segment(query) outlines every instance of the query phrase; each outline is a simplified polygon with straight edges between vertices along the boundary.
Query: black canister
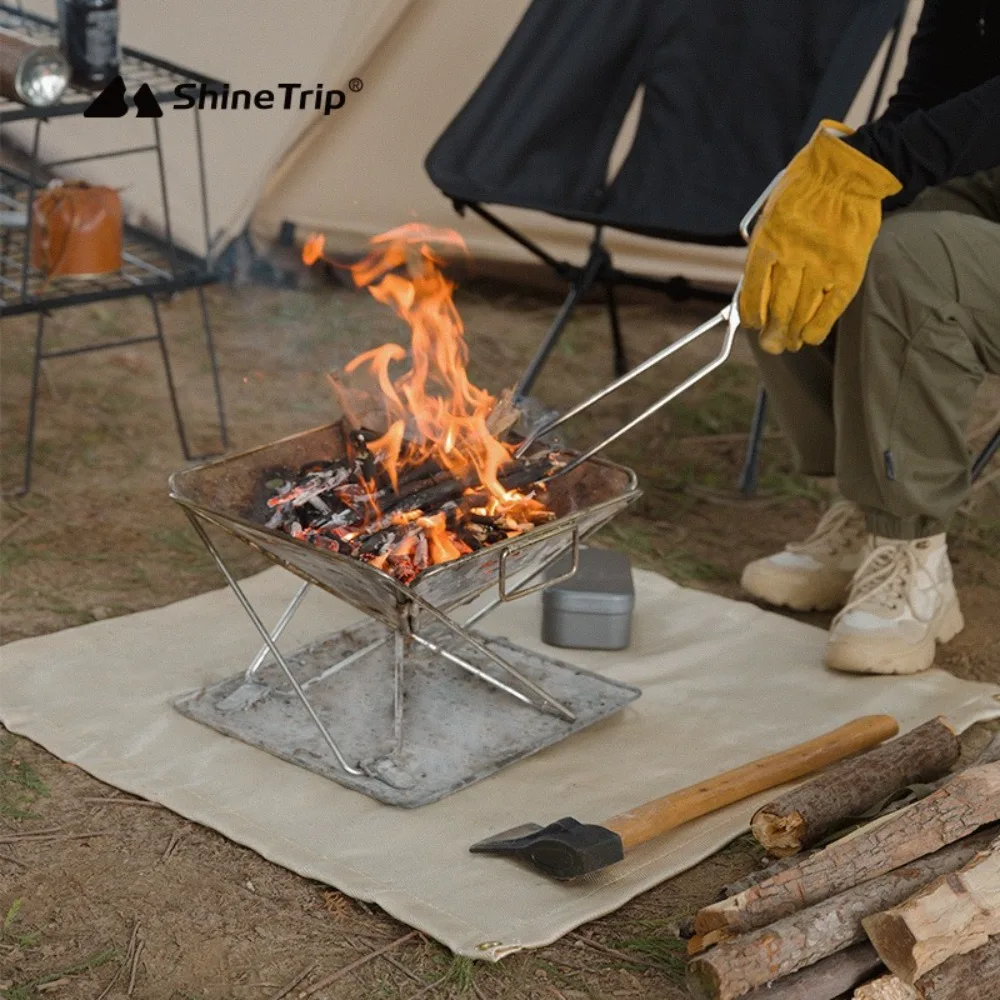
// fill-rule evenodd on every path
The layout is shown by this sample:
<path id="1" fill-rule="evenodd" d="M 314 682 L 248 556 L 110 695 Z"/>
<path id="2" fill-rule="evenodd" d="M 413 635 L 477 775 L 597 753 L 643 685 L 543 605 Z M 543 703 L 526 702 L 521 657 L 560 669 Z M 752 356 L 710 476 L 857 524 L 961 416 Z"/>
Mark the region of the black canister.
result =
<path id="1" fill-rule="evenodd" d="M 119 74 L 119 23 L 118 0 L 58 0 L 58 18 L 61 47 L 71 66 L 73 85 L 94 89 L 103 87 Z"/>

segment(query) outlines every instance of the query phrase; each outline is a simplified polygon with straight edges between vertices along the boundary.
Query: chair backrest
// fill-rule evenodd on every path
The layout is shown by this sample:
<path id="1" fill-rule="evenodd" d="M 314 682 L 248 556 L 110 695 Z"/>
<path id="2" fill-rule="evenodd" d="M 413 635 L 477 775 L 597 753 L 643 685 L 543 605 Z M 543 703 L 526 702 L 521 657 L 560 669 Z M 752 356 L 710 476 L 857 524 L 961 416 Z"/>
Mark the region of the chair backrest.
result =
<path id="1" fill-rule="evenodd" d="M 431 179 L 447 196 L 459 201 L 515 206 L 661 237 L 703 243 L 738 244 L 738 220 L 773 176 L 805 142 L 821 118 L 845 116 L 883 41 L 906 6 L 906 0 L 586 0 L 534 0 L 485 78 L 427 155 L 425 165 Z M 608 159 L 639 86 L 645 91 L 634 141 L 616 177 L 607 182 Z"/>

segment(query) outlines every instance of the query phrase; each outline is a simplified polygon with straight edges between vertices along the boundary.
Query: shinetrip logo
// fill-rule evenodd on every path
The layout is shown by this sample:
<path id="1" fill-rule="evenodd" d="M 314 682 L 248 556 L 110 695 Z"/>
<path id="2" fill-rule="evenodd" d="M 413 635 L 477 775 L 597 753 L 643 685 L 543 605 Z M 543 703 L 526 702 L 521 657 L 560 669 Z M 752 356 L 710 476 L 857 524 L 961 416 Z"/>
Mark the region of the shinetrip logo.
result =
<path id="1" fill-rule="evenodd" d="M 129 108 L 126 98 L 127 89 L 122 77 L 118 75 L 111 81 L 83 113 L 83 117 L 112 118 L 120 118 L 128 114 Z M 143 83 L 137 91 L 133 100 L 139 118 L 158 118 L 163 116 L 163 111 L 155 95 L 148 84 Z"/>
<path id="2" fill-rule="evenodd" d="M 172 90 L 177 102 L 169 105 L 174 110 L 236 111 L 249 110 L 322 111 L 325 117 L 343 107 L 347 100 L 347 92 L 334 88 L 325 88 L 321 83 L 312 88 L 299 83 L 278 83 L 274 89 L 230 89 L 229 84 L 216 85 L 190 82 L 178 85 Z M 84 117 L 119 118 L 128 115 L 127 87 L 120 74 L 112 80 L 84 112 Z M 147 83 L 142 83 L 132 99 L 138 118 L 158 118 L 164 115 L 163 107 Z M 363 88 L 362 79 L 356 77 L 349 80 L 348 89 L 354 94 Z"/>

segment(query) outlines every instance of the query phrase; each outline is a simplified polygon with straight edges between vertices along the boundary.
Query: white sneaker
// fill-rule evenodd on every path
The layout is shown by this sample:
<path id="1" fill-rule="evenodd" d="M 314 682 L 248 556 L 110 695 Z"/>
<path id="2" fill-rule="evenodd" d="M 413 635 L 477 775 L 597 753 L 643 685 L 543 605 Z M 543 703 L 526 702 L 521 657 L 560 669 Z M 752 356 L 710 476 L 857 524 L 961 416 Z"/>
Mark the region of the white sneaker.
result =
<path id="1" fill-rule="evenodd" d="M 861 510 L 853 502 L 842 500 L 833 504 L 822 518 L 814 531 L 804 542 L 788 544 L 782 552 L 752 562 L 745 567 L 741 579 L 741 586 L 752 595 L 773 605 L 786 606 L 799 611 L 832 610 L 841 607 L 846 599 L 852 578 L 861 563 L 866 537 L 865 519 Z"/>
<path id="2" fill-rule="evenodd" d="M 868 554 L 854 577 L 848 602 L 832 624 L 825 659 L 826 666 L 836 670 L 870 674 L 912 674 L 928 669 L 933 663 L 938 642 L 947 642 L 963 629 L 964 623 L 953 581 L 953 576 L 944 533 L 935 536 L 911 541 L 871 538 L 868 544 Z"/>

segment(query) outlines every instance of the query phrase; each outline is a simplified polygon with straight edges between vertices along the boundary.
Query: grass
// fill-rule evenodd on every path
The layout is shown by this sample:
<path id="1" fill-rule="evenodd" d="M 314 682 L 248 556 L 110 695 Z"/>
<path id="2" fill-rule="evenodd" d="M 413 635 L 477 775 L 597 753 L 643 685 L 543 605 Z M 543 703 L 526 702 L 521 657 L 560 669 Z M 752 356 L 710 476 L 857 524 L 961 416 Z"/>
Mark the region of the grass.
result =
<path id="1" fill-rule="evenodd" d="M 813 479 L 802 474 L 776 470 L 765 470 L 760 479 L 760 494 L 773 498 L 792 499 L 805 499 L 818 503 L 829 501 L 830 493 Z"/>
<path id="2" fill-rule="evenodd" d="M 208 563 L 212 558 L 197 537 L 188 530 L 178 529 L 164 529 L 153 533 L 154 540 L 160 545 L 180 555 L 193 562 Z"/>
<path id="3" fill-rule="evenodd" d="M 664 573 L 671 579 L 680 583 L 729 581 L 735 578 L 733 573 L 688 551 L 670 544 L 659 535 L 655 525 L 629 518 L 610 523 L 602 532 L 601 538 L 633 556 L 640 563 Z"/>
<path id="4" fill-rule="evenodd" d="M 4 917 L 0 930 L 0 940 L 11 942 L 15 947 L 28 948 L 37 944 L 41 932 L 36 929 L 27 930 L 23 933 L 14 930 L 14 926 L 19 918 L 20 911 L 24 901 L 22 898 L 17 898 L 12 903 Z"/>
<path id="5" fill-rule="evenodd" d="M 475 983 L 476 971 L 476 964 L 474 960 L 463 956 L 454 956 L 446 973 L 445 983 L 453 985 L 462 993 L 471 991 Z"/>
<path id="6" fill-rule="evenodd" d="M 13 984 L 2 991 L 3 1000 L 32 1000 L 45 995 L 44 987 L 59 980 L 72 976 L 90 972 L 119 957 L 119 952 L 114 948 L 106 948 L 95 952 L 79 962 L 18 984 Z"/>
<path id="7" fill-rule="evenodd" d="M 680 982 L 684 979 L 686 964 L 686 943 L 678 938 L 663 934 L 657 934 L 611 942 L 612 946 L 621 951 L 634 953 L 649 962 L 669 977 L 672 981 Z"/>
<path id="8" fill-rule="evenodd" d="M 38 799 L 49 797 L 50 793 L 47 785 L 30 765 L 9 755 L 15 741 L 9 736 L 0 745 L 0 816 L 14 820 L 35 819 L 40 817 L 30 810 Z M 6 931 L 7 923 L 5 918 L 4 928 Z"/>

